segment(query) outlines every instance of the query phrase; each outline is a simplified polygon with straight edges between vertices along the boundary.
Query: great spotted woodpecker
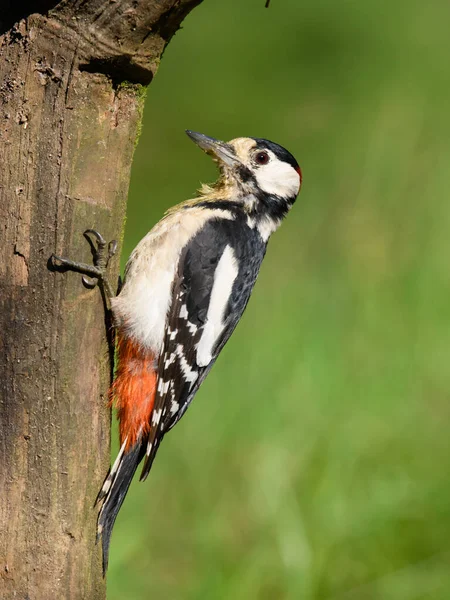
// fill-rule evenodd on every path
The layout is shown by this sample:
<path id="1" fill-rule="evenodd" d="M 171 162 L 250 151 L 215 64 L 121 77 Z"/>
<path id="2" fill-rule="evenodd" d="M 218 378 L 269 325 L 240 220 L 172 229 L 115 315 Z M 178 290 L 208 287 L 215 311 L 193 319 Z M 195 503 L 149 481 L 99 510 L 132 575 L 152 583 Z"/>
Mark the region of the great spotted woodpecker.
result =
<path id="1" fill-rule="evenodd" d="M 163 218 L 141 241 L 132 253 L 127 264 L 123 286 L 118 296 L 110 298 L 116 333 L 118 364 L 110 398 L 117 409 L 120 425 L 120 451 L 97 498 L 102 504 L 98 519 L 98 536 L 102 538 L 104 571 L 107 567 L 110 538 L 114 523 L 139 463 L 144 459 L 141 481 L 147 477 L 163 437 L 182 417 L 240 319 L 248 302 L 266 251 L 267 242 L 295 201 L 302 182 L 301 170 L 295 158 L 281 146 L 261 138 L 238 138 L 226 143 L 188 130 L 187 135 L 219 164 L 220 177 L 214 186 L 201 186 L 198 197 L 171 208 Z M 98 259 L 94 268 L 54 256 L 54 263 L 96 277 L 105 283 L 104 271 L 106 259 Z M 98 238 L 99 250 L 105 250 L 105 242 L 98 233 L 90 231 Z"/>

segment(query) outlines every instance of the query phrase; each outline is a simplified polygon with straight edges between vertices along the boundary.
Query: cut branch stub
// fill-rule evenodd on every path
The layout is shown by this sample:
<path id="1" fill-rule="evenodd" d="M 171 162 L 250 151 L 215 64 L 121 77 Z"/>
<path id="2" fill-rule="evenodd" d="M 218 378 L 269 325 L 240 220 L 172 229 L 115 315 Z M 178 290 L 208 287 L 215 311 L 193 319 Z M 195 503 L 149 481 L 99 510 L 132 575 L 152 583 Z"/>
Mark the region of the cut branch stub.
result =
<path id="1" fill-rule="evenodd" d="M 179 28 L 183 19 L 201 0 L 154 1 L 148 0 L 111 2 L 103 0 L 93 0 L 79 6 L 77 1 L 62 2 L 48 14 L 50 18 L 65 25 L 68 31 L 73 30 L 79 45 L 78 49 L 83 70 L 107 74 L 116 84 L 125 81 L 148 85 L 156 72 L 164 48 Z"/>

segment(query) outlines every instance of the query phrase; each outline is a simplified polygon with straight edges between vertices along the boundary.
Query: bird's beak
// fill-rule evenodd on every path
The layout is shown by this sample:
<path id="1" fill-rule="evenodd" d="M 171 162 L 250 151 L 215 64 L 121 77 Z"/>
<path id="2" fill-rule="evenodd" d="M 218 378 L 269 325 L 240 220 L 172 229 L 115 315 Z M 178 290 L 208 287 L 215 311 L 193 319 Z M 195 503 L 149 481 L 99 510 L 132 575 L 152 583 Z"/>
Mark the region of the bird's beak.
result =
<path id="1" fill-rule="evenodd" d="M 241 164 L 233 149 L 229 144 L 203 134 L 187 130 L 186 129 L 186 134 L 203 150 L 208 154 L 212 155 L 228 166 L 232 167 Z"/>

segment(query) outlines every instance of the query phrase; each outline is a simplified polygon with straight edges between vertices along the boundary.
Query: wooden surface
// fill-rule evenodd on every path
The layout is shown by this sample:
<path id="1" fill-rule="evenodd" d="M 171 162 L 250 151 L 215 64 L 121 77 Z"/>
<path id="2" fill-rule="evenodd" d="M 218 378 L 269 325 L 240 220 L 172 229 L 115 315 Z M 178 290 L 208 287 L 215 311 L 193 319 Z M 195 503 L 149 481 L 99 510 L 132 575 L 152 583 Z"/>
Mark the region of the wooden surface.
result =
<path id="1" fill-rule="evenodd" d="M 95 545 L 97 510 L 92 505 L 109 467 L 110 412 L 105 403 L 111 370 L 102 300 L 98 289 L 84 289 L 79 274 L 48 271 L 48 257 L 53 253 L 90 263 L 91 251 L 81 233 L 94 226 L 109 240 L 122 237 L 131 162 L 140 126 L 145 90 L 157 67 L 162 51 L 184 17 L 200 0 L 134 1 L 82 0 L 62 2 L 47 15 L 27 14 L 27 3 L 19 3 L 2 16 L 3 34 L 0 38 L 0 539 L 0 597 L 4 600 L 105 599 L 105 582 L 102 577 L 100 547 Z M 117 280 L 119 256 L 110 265 L 111 280 Z M 16 15 L 26 17 L 5 31 Z M 53 3 L 35 2 L 35 6 Z"/>

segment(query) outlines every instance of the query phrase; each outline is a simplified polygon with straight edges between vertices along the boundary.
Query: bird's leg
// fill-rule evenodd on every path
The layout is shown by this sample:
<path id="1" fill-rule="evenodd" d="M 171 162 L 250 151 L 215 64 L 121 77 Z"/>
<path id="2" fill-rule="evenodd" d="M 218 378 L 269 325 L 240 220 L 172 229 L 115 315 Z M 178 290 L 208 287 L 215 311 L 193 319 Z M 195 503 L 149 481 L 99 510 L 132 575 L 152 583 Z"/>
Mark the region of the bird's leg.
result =
<path id="1" fill-rule="evenodd" d="M 60 257 L 53 254 L 50 258 L 50 264 L 54 269 L 65 270 L 71 270 L 83 274 L 82 281 L 85 286 L 92 289 L 100 282 L 109 308 L 109 300 L 115 296 L 113 289 L 106 275 L 106 271 L 110 260 L 115 254 L 117 249 L 117 241 L 113 240 L 108 244 L 100 233 L 92 229 L 89 229 L 84 232 L 84 236 L 88 241 L 91 247 L 93 254 L 93 265 L 81 263 Z M 95 242 L 91 239 L 91 235 L 95 238 Z"/>

